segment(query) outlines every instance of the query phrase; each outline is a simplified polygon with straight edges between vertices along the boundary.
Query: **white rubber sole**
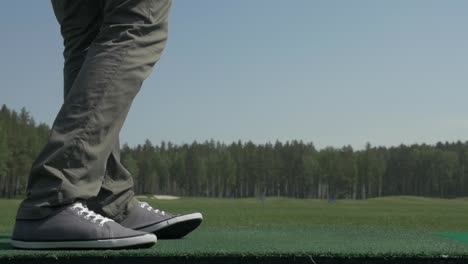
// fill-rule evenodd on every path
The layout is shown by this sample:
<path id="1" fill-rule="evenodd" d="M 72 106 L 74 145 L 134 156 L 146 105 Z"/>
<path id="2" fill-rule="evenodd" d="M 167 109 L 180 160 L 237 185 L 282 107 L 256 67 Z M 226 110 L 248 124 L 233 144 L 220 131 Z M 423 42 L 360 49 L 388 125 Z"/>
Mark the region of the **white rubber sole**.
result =
<path id="1" fill-rule="evenodd" d="M 203 217 L 201 213 L 191 213 L 193 214 L 188 214 L 175 217 L 159 223 L 154 225 L 150 226 L 140 229 L 137 230 L 140 231 L 151 233 L 155 232 L 168 226 L 187 221 L 199 219 L 202 221 Z"/>
<path id="2" fill-rule="evenodd" d="M 11 240 L 11 245 L 17 248 L 26 249 L 101 249 L 124 248 L 130 248 L 134 247 L 136 248 L 144 245 L 148 247 L 155 244 L 157 240 L 156 236 L 153 234 L 146 234 L 139 236 L 126 238 L 110 239 L 102 240 L 80 241 L 37 242 L 21 241 L 15 240 Z"/>

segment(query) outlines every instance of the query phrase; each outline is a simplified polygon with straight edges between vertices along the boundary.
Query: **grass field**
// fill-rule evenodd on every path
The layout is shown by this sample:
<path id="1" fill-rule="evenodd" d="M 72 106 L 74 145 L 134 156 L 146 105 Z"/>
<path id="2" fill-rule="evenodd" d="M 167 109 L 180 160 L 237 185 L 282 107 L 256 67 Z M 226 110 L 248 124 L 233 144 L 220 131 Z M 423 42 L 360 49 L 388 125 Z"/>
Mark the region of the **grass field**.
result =
<path id="1" fill-rule="evenodd" d="M 93 256 L 194 256 L 324 256 L 363 256 L 468 256 L 468 199 L 454 199 L 450 200 L 403 196 L 372 199 L 362 201 L 338 200 L 334 205 L 321 200 L 302 200 L 279 198 L 267 198 L 263 203 L 256 199 L 216 199 L 184 198 L 177 200 L 161 200 L 147 199 L 146 201 L 158 208 L 173 212 L 183 212 L 200 211 L 204 214 L 205 220 L 199 230 L 181 240 L 160 240 L 154 248 L 140 250 L 96 251 L 33 251 L 15 250 L 8 244 L 19 200 L 0 200 L 1 213 L 0 222 L 0 258 L 7 259 L 32 256 L 56 257 Z"/>

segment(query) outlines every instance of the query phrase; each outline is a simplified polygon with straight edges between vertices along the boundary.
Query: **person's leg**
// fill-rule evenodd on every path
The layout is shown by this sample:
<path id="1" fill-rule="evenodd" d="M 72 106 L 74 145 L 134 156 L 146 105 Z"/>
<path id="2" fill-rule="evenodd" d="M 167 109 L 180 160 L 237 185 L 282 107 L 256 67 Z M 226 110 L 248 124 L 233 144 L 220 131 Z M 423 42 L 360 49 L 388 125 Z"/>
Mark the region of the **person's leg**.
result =
<path id="1" fill-rule="evenodd" d="M 119 137 L 117 137 L 110 156 L 107 161 L 106 169 L 102 185 L 98 195 L 87 200 L 88 207 L 95 211 L 119 221 L 123 220 L 126 216 L 128 210 L 138 204 L 134 197 L 132 176 L 120 161 L 120 148 Z"/>
<path id="2" fill-rule="evenodd" d="M 122 164 L 120 158 L 120 141 L 118 133 L 114 139 L 112 150 L 107 161 L 106 168 L 102 185 L 98 195 L 87 200 L 87 203 L 90 208 L 119 222 L 123 221 L 128 215 L 130 209 L 139 205 L 138 201 L 134 198 L 133 185 L 133 179 L 131 174 Z M 168 30 L 168 16 L 172 0 L 146 0 L 146 8 L 152 19 L 158 26 L 153 30 L 159 30 L 158 34 L 165 40 L 158 43 L 151 48 L 143 51 L 150 53 L 158 53 L 158 58 L 164 48 Z M 116 14 L 118 17 L 120 11 L 116 10 Z M 125 15 L 123 12 L 121 15 Z"/>
<path id="3" fill-rule="evenodd" d="M 54 207 L 69 204 L 78 199 L 86 200 L 97 195 L 102 187 L 107 163 L 118 141 L 118 135 L 133 100 L 144 81 L 150 73 L 153 66 L 159 59 L 167 39 L 167 22 L 168 12 L 171 2 L 167 0 L 105 0 L 103 22 L 98 34 L 87 50 L 87 55 L 71 86 L 52 128 L 49 141 L 33 165 L 29 180 L 27 198 L 22 202 L 16 219 L 26 219 L 41 218 L 50 214 Z M 124 208 L 119 207 L 125 199 L 116 199 L 114 205 L 106 208 L 109 216 L 119 216 Z M 112 180 L 104 186 L 111 186 L 112 191 L 128 189 L 129 183 L 123 184 Z"/>
<path id="4" fill-rule="evenodd" d="M 81 75 L 88 66 L 88 51 L 92 51 L 91 47 L 102 31 L 106 4 L 103 0 L 52 0 L 55 13 L 60 24 L 65 46 L 64 55 L 65 60 L 64 71 L 64 89 L 65 101 L 60 113 L 66 117 L 71 122 L 81 122 L 81 124 L 69 123 L 60 119 L 60 114 L 54 123 L 48 144 L 35 162 L 32 169 L 28 189 L 28 198 L 24 201 L 19 210 L 12 236 L 11 243 L 14 247 L 29 249 L 46 249 L 75 248 L 86 249 L 137 248 L 153 246 L 156 241 L 156 236 L 143 232 L 135 231 L 124 227 L 113 220 L 102 216 L 86 208 L 78 199 L 85 199 L 82 195 L 92 195 L 91 189 L 88 185 L 96 184 L 100 186 L 98 174 L 85 175 L 84 171 L 94 162 L 87 163 L 89 156 L 93 155 L 98 156 L 99 154 L 82 147 L 105 147 L 105 143 L 100 143 L 99 139 L 105 139 L 105 136 L 98 137 L 85 134 L 99 129 L 100 124 L 92 124 L 87 125 L 85 121 L 95 117 L 83 118 L 90 111 L 96 111 L 92 114 L 105 116 L 105 113 L 99 112 L 99 101 L 95 101 L 95 107 L 84 113 L 67 111 L 67 104 L 73 103 L 76 109 L 84 109 L 87 105 L 87 98 L 100 87 L 93 87 L 97 83 L 92 79 L 87 79 Z M 80 134 L 79 129 L 90 127 L 84 134 Z M 82 141 L 80 146 L 72 146 L 77 139 Z M 76 194 L 76 198 L 64 196 L 71 193 Z M 67 189 L 67 185 L 77 185 L 71 190 Z M 85 138 L 93 140 L 91 145 Z M 103 95 L 103 102 L 109 104 Z M 76 85 L 81 78 L 81 86 Z M 79 186 L 84 186 L 85 190 L 80 190 Z M 66 150 L 71 146 L 72 150 Z M 81 148 L 88 150 L 83 152 Z M 86 181 L 86 184 L 79 182 Z"/>
<path id="5" fill-rule="evenodd" d="M 102 6 L 104 2 L 98 1 L 88 0 L 89 4 L 78 1 L 69 3 L 67 8 L 75 15 L 84 13 L 88 15 L 86 19 L 80 19 L 78 27 L 75 20 L 70 21 L 70 19 L 65 20 L 61 19 L 61 30 L 64 41 L 65 48 L 64 53 L 64 99 L 67 96 L 85 60 L 88 48 L 97 36 L 102 23 L 103 13 L 101 9 L 96 8 L 96 6 Z M 98 195 L 87 200 L 87 206 L 99 213 L 107 215 L 114 211 L 125 211 L 120 208 L 125 208 L 137 204 L 133 196 L 133 180 L 131 175 L 125 168 L 120 161 L 120 143 L 118 135 L 110 156 L 107 161 L 106 170 L 101 188 Z M 63 16 L 61 10 L 54 10 L 59 17 Z M 117 215 L 113 217 L 119 219 L 123 218 L 123 215 Z M 54 9 L 59 9 L 64 6 L 57 6 L 57 2 Z"/>
<path id="6" fill-rule="evenodd" d="M 88 49 L 97 36 L 103 23 L 103 10 L 105 2 L 101 0 L 84 0 L 63 2 L 63 0 L 53 1 L 54 11 L 61 26 L 61 32 L 64 42 L 64 68 L 63 72 L 64 80 L 64 99 L 67 97 L 82 67 L 88 53 Z M 107 160 L 106 169 L 103 182 L 99 193 L 97 197 L 93 197 L 87 201 L 89 207 L 96 211 L 103 213 L 108 211 L 112 212 L 114 207 L 125 208 L 133 196 L 133 182 L 131 174 L 124 167 L 120 161 L 120 146 L 119 137 L 117 134 L 111 154 Z M 83 13 L 86 17 L 81 17 Z M 79 14 L 80 18 L 76 19 Z M 63 12 L 66 8 L 67 12 Z"/>
<path id="7" fill-rule="evenodd" d="M 120 162 L 120 147 L 118 135 L 116 138 L 113 149 L 107 161 L 106 170 L 101 188 L 98 195 L 87 200 L 86 202 L 89 208 L 101 214 L 108 216 L 122 224 L 124 226 L 132 229 L 155 233 L 160 239 L 169 238 L 171 239 L 183 237 L 198 227 L 202 220 L 202 215 L 198 213 L 179 215 L 174 215 L 158 210 L 151 210 L 148 204 L 138 202 L 133 196 L 132 188 L 133 184 L 132 178 L 130 174 Z M 77 1 L 69 4 L 74 8 L 68 7 L 75 15 L 82 12 L 89 14 L 89 19 L 80 20 L 79 27 L 74 23 L 61 23 L 61 29 L 65 44 L 65 49 L 64 56 L 65 60 L 64 75 L 64 95 L 66 99 L 85 60 L 88 48 L 97 36 L 102 22 L 102 12 L 95 8 L 91 10 L 86 10 L 86 6 L 97 5 L 95 1 L 83 6 L 83 2 Z M 149 2 L 149 8 L 158 11 L 157 6 L 152 6 L 158 2 Z M 111 212 L 121 212 L 117 214 Z M 100 4 L 105 2 L 98 1 Z M 155 17 L 159 16 L 155 13 Z"/>
<path id="8" fill-rule="evenodd" d="M 86 58 L 90 45 L 97 37 L 103 22 L 103 12 L 104 4 L 103 0 L 82 0 L 76 1 L 56 0 L 52 0 L 52 5 L 55 15 L 60 26 L 60 31 L 63 38 L 64 52 L 63 50 L 64 64 L 63 73 L 64 89 L 63 94 L 64 100 L 68 95 L 75 81 L 77 76 L 81 69 Z"/>

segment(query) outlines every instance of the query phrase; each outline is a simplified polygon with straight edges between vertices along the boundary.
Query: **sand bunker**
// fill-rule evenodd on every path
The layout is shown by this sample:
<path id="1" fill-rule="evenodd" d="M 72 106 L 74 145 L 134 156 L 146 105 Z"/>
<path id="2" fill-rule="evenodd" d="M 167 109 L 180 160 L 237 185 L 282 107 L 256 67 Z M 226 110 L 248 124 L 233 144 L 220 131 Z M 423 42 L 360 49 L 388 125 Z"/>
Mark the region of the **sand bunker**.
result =
<path id="1" fill-rule="evenodd" d="M 153 198 L 161 200 L 174 200 L 179 199 L 181 198 L 177 196 L 167 195 L 154 195 Z"/>

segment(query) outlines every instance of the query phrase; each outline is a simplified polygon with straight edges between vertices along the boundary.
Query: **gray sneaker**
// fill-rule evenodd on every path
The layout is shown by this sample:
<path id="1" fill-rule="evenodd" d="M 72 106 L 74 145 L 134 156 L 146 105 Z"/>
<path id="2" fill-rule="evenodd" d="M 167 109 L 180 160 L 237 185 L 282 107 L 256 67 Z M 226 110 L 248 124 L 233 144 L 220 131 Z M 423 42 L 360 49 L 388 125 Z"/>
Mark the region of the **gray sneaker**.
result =
<path id="1" fill-rule="evenodd" d="M 201 224 L 203 217 L 201 213 L 182 214 L 175 215 L 153 208 L 147 202 L 138 202 L 138 205 L 133 207 L 129 211 L 127 216 L 124 220 L 120 222 L 122 226 L 136 230 L 153 233 L 160 239 L 176 239 L 181 238 L 197 228 Z"/>
<path id="2" fill-rule="evenodd" d="M 55 213 L 43 219 L 32 220 L 26 219 L 17 219 L 13 233 L 11 243 L 15 248 L 30 249 L 107 249 L 130 248 L 143 248 L 153 246 L 156 242 L 156 235 L 133 230 L 124 227 L 110 219 L 95 213 L 87 208 L 82 203 L 78 202 L 71 205 L 62 207 Z"/>

